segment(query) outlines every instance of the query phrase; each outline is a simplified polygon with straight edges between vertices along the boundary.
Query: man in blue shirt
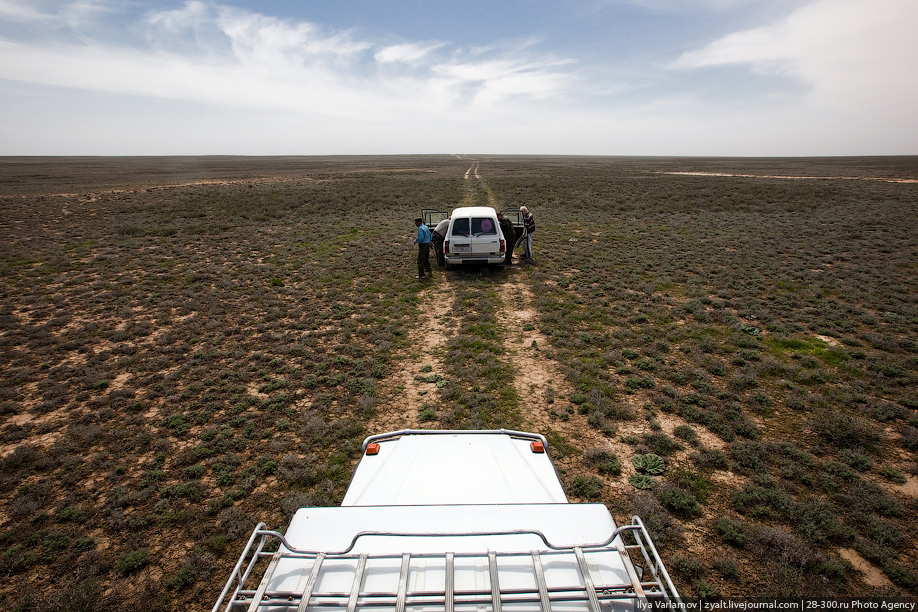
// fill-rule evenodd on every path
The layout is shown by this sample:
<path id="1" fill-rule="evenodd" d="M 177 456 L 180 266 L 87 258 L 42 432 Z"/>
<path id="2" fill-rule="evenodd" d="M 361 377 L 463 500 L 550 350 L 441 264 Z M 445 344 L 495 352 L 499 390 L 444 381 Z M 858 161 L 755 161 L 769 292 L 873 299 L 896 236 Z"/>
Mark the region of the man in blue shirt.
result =
<path id="1" fill-rule="evenodd" d="M 432 238 L 429 228 L 423 223 L 421 218 L 415 218 L 415 224 L 418 230 L 417 237 L 414 241 L 418 246 L 418 255 L 417 259 L 418 269 L 418 274 L 416 278 L 421 279 L 428 278 L 432 273 L 431 265 L 429 260 L 429 256 Z M 427 275 L 425 277 L 425 270 Z"/>

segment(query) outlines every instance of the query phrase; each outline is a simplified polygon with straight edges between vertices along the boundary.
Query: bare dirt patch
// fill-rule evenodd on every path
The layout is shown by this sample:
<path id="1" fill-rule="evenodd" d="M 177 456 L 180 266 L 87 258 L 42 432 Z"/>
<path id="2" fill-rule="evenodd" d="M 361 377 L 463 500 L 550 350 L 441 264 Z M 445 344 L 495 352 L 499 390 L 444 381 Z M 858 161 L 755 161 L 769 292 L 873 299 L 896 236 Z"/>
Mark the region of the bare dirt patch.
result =
<path id="1" fill-rule="evenodd" d="M 407 429 L 418 428 L 420 424 L 418 416 L 424 404 L 435 401 L 437 385 L 418 378 L 433 380 L 435 375 L 445 376 L 442 360 L 442 349 L 452 331 L 449 324 L 455 293 L 449 282 L 437 281 L 421 293 L 421 303 L 417 324 L 410 328 L 408 346 L 414 347 L 395 367 L 395 372 L 380 383 L 379 402 L 374 416 L 366 430 L 372 434 Z"/>
<path id="2" fill-rule="evenodd" d="M 900 493 L 914 498 L 918 498 L 918 477 L 914 476 L 910 476 L 905 484 L 894 488 Z"/>
<path id="3" fill-rule="evenodd" d="M 571 414 L 564 408 L 570 404 L 565 401 L 574 391 L 563 375 L 557 362 L 546 356 L 545 349 L 551 345 L 537 327 L 538 314 L 532 305 L 533 297 L 529 286 L 519 279 L 510 282 L 509 294 L 514 298 L 513 303 L 505 305 L 499 317 L 501 324 L 508 332 L 509 339 L 506 343 L 510 360 L 518 374 L 513 383 L 521 402 L 520 407 L 525 426 L 528 430 L 544 434 L 552 429 L 577 448 L 601 447 L 612 450 L 610 441 L 604 435 L 588 425 L 584 416 L 576 413 Z M 565 457 L 555 461 L 568 468 L 579 465 L 579 458 Z"/>
<path id="4" fill-rule="evenodd" d="M 843 548 L 838 551 L 843 558 L 852 564 L 855 569 L 860 572 L 864 581 L 867 585 L 880 588 L 883 587 L 892 587 L 892 582 L 878 569 L 858 554 L 855 550 L 848 548 Z"/>

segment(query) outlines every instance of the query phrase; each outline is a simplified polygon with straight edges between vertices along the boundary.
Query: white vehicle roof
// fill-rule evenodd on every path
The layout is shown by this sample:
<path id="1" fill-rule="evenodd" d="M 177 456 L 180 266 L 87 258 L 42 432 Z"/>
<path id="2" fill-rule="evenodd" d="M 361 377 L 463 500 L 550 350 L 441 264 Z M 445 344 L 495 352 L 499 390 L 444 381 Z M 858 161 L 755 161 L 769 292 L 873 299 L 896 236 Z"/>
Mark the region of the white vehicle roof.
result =
<path id="1" fill-rule="evenodd" d="M 442 432 L 435 434 L 368 438 L 379 445 L 378 454 L 363 456 L 355 471 L 342 506 L 384 505 L 566 503 L 566 498 L 553 465 L 546 452 L 534 453 L 530 444 L 537 438 L 470 432 Z"/>
<path id="2" fill-rule="evenodd" d="M 475 206 L 477 207 L 460 207 L 453 210 L 449 218 L 462 217 L 491 216 L 496 216 L 496 210 L 491 207 Z"/>
<path id="3" fill-rule="evenodd" d="M 536 612 L 633 612 L 653 600 L 681 602 L 639 517 L 634 517 L 630 526 L 618 527 L 604 504 L 568 504 L 545 448 L 545 439 L 540 435 L 506 431 L 469 432 L 404 430 L 366 439 L 363 454 L 342 507 L 300 508 L 283 535 L 257 525 L 212 612 L 232 612 L 354 612 L 361 610 L 408 612 Z M 269 537 L 281 543 L 274 552 L 265 547 Z M 637 544 L 627 545 L 621 534 L 630 532 Z"/>

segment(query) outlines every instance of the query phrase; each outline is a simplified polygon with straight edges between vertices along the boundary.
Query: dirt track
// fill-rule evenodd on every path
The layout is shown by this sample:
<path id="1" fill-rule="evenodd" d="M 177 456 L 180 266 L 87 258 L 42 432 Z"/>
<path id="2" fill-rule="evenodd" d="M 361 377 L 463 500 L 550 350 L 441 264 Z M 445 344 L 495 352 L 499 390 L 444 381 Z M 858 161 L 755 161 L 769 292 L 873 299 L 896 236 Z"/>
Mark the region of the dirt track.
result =
<path id="1" fill-rule="evenodd" d="M 538 329 L 538 314 L 532 304 L 533 298 L 523 270 L 512 266 L 499 273 L 503 298 L 497 318 L 505 341 L 506 359 L 515 374 L 514 387 L 519 398 L 519 408 L 525 429 L 543 434 L 553 430 L 566 440 L 575 441 L 579 449 L 610 446 L 604 435 L 587 425 L 585 416 L 562 409 L 573 390 L 563 376 L 560 366 L 545 350 L 550 344 Z M 447 376 L 443 363 L 443 350 L 449 336 L 455 332 L 451 323 L 459 316 L 453 310 L 456 299 L 456 283 L 466 271 L 436 271 L 437 279 L 421 292 L 418 322 L 411 330 L 408 345 L 419 348 L 403 357 L 396 373 L 381 383 L 381 405 L 367 429 L 370 433 L 420 427 L 418 414 L 425 404 L 434 402 L 436 388 L 422 379 L 437 374 Z M 490 207 L 500 207 L 492 191 L 480 174 L 480 164 L 476 159 L 465 172 L 465 179 L 471 188 L 472 180 L 477 181 L 487 194 Z M 579 463 L 579 456 L 562 459 L 570 468 Z"/>
<path id="2" fill-rule="evenodd" d="M 382 405 L 366 429 L 371 433 L 381 433 L 403 429 L 418 428 L 420 424 L 418 415 L 424 404 L 431 401 L 437 387 L 432 384 L 419 382 L 417 378 L 438 374 L 445 374 L 442 362 L 442 349 L 450 332 L 449 327 L 450 314 L 454 300 L 454 291 L 449 282 L 438 282 L 431 285 L 421 293 L 421 305 L 417 324 L 411 328 L 408 341 L 409 346 L 421 348 L 402 358 L 395 374 L 380 383 Z"/>

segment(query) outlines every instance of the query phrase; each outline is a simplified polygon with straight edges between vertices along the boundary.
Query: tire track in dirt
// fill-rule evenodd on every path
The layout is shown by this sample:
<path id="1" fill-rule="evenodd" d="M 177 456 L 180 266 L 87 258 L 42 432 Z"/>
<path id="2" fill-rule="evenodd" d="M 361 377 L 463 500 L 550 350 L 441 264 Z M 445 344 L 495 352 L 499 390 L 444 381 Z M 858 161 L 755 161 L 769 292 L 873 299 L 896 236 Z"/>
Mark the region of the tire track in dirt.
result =
<path id="1" fill-rule="evenodd" d="M 479 168 L 479 163 L 477 160 L 473 160 L 471 165 L 466 171 L 464 176 L 465 184 L 465 192 L 463 198 L 462 206 L 472 206 L 476 205 L 476 193 L 470 177 L 474 177 L 480 181 L 480 176 L 478 172 Z"/>
<path id="2" fill-rule="evenodd" d="M 420 302 L 418 320 L 409 330 L 407 344 L 408 348 L 402 358 L 395 366 L 395 372 L 379 383 L 378 401 L 374 416 L 367 425 L 366 431 L 371 435 L 404 429 L 420 429 L 419 412 L 426 403 L 435 404 L 438 399 L 436 383 L 419 381 L 418 377 L 446 376 L 442 360 L 443 348 L 453 330 L 449 324 L 450 314 L 455 298 L 455 291 L 450 282 L 441 280 L 433 283 L 419 294 Z M 437 274 L 443 280 L 442 273 Z"/>
<path id="3" fill-rule="evenodd" d="M 366 430 L 370 435 L 391 431 L 420 428 L 419 412 L 428 403 L 434 406 L 439 400 L 436 384 L 418 379 L 439 375 L 445 378 L 447 374 L 442 358 L 444 346 L 454 331 L 450 323 L 450 314 L 456 298 L 456 289 L 446 276 L 451 273 L 445 272 L 438 274 L 439 281 L 432 284 L 419 294 L 420 305 L 417 323 L 409 329 L 407 344 L 409 348 L 396 365 L 394 373 L 380 382 L 375 414 L 367 424 Z M 472 177 L 485 184 L 479 173 L 480 161 L 470 159 L 471 163 L 464 176 L 468 188 L 464 205 L 472 205 L 474 196 L 470 188 Z M 490 190 L 485 186 L 491 204 L 496 206 L 496 200 Z"/>
<path id="4" fill-rule="evenodd" d="M 513 385 L 519 397 L 524 430 L 547 435 L 553 431 L 567 444 L 579 452 L 565 454 L 552 451 L 552 458 L 558 468 L 571 475 L 597 476 L 602 479 L 610 496 L 621 499 L 631 498 L 637 492 L 627 481 L 636 471 L 630 460 L 636 450 L 624 442 L 625 438 L 650 434 L 653 430 L 641 413 L 642 397 L 626 396 L 619 400 L 628 406 L 636 416 L 634 420 L 619 421 L 616 434 L 611 438 L 588 423 L 587 417 L 575 410 L 569 399 L 576 390 L 567 381 L 559 362 L 547 355 L 551 345 L 548 340 L 538 329 L 538 313 L 533 304 L 533 293 L 525 281 L 518 278 L 508 283 L 510 288 L 502 293 L 513 298 L 506 302 L 498 318 L 509 336 L 505 344 L 511 362 L 517 374 Z M 583 451 L 591 448 L 600 448 L 616 455 L 621 463 L 622 470 L 619 476 L 601 476 L 583 462 Z M 686 424 L 682 419 L 657 411 L 656 417 L 666 433 L 671 435 L 676 426 Z M 724 446 L 722 441 L 702 428 L 696 428 L 699 438 L 706 447 L 720 449 Z M 686 463 L 688 454 L 695 450 L 690 446 L 666 462 Z M 737 479 L 730 473 L 719 471 L 713 479 L 719 484 Z"/>
<path id="5" fill-rule="evenodd" d="M 468 180 L 470 172 L 479 183 L 486 194 L 488 199 L 488 205 L 499 211 L 499 203 L 496 196 L 487 181 L 483 179 L 479 172 L 480 166 L 480 162 L 476 161 L 473 165 L 466 173 L 466 180 Z"/>
<path id="6" fill-rule="evenodd" d="M 504 296 L 511 295 L 512 301 L 508 303 L 506 299 L 498 318 L 502 326 L 509 334 L 505 346 L 508 351 L 509 359 L 517 374 L 514 381 L 514 387 L 520 399 L 520 410 L 526 430 L 547 435 L 553 430 L 567 443 L 581 451 L 591 447 L 599 447 L 613 450 L 610 440 L 587 423 L 586 417 L 574 411 L 572 415 L 566 408 L 571 405 L 567 400 L 574 391 L 564 375 L 558 362 L 546 355 L 544 349 L 551 346 L 547 339 L 538 329 L 538 314 L 533 305 L 533 295 L 529 286 L 519 279 L 508 281 L 509 289 L 503 292 Z M 582 471 L 581 454 L 552 458 L 559 466 L 572 471 Z"/>

